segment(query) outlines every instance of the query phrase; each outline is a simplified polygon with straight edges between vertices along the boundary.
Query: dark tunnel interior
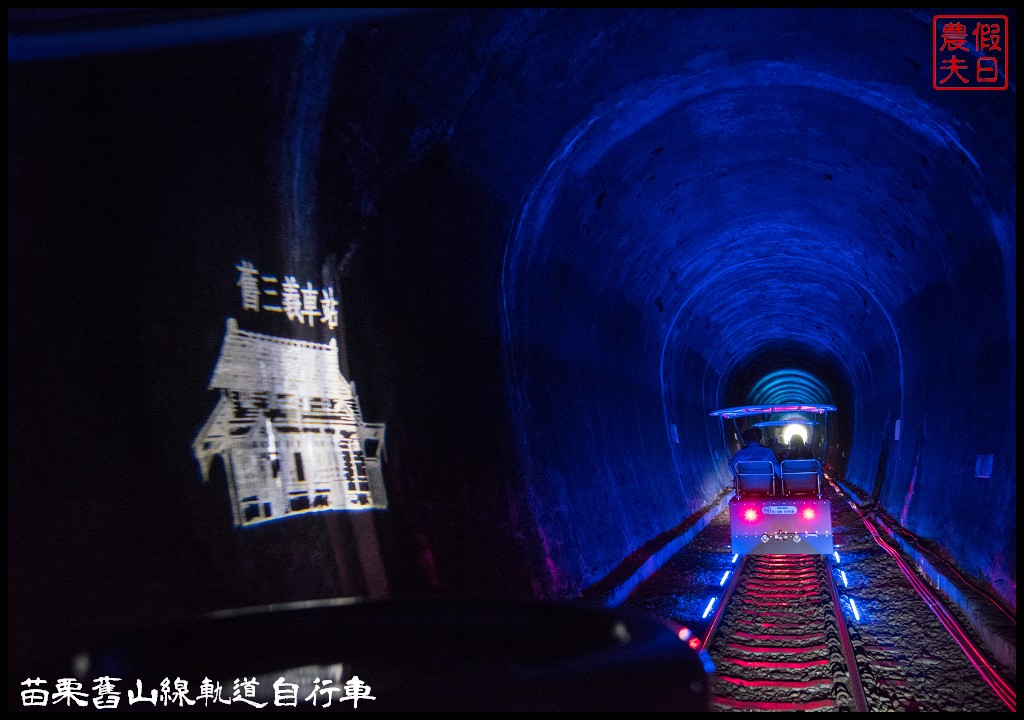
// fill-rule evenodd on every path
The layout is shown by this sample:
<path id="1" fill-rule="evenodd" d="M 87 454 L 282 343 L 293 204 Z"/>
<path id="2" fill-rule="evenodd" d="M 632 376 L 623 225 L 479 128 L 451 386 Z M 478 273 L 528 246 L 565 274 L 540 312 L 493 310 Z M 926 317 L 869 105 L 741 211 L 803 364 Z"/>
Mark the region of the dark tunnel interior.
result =
<path id="1" fill-rule="evenodd" d="M 946 93 L 933 87 L 932 9 L 561 9 L 274 11 L 9 12 L 9 661 L 144 619 L 314 598 L 408 595 L 530 599 L 576 599 L 641 546 L 732 490 L 726 461 L 734 447 L 711 410 L 792 401 L 831 404 L 826 457 L 837 472 L 1016 611 L 1016 146 L 1015 35 L 1008 35 L 1008 90 Z M 216 384 L 225 373 L 257 382 L 315 352 L 340 364 L 303 377 L 340 376 L 344 409 L 311 393 L 302 416 L 341 418 L 329 438 L 347 447 L 345 500 L 313 486 L 327 424 L 292 433 L 285 420 L 303 384 L 257 387 Z M 262 468 L 311 487 L 273 501 L 242 489 Z"/>

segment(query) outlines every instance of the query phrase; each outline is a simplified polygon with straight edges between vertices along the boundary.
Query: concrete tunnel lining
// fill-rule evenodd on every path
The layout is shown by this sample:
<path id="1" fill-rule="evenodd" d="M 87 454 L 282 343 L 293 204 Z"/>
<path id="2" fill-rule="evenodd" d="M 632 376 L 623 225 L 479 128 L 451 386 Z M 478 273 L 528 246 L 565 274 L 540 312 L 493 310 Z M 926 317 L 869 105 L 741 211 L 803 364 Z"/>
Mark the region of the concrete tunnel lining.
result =
<path id="1" fill-rule="evenodd" d="M 504 276 L 505 329 L 514 384 L 525 366 L 545 367 L 532 354 L 525 363 L 517 355 L 510 316 L 528 302 L 516 296 L 519 275 L 538 286 L 537 273 L 555 265 L 569 266 L 574 252 L 581 260 L 566 288 L 525 308 L 520 317 L 525 334 L 559 336 L 558 323 L 534 332 L 530 310 L 547 319 L 561 310 L 568 335 L 587 327 L 591 318 L 588 303 L 609 293 L 637 307 L 673 305 L 676 288 L 685 288 L 704 305 L 724 297 L 739 307 L 773 301 L 770 313 L 781 317 L 804 305 L 813 307 L 823 323 L 813 332 L 797 324 L 792 330 L 775 316 L 769 330 L 759 330 L 758 323 L 722 309 L 727 302 L 691 310 L 694 317 L 710 317 L 722 331 L 704 336 L 718 342 L 708 363 L 728 375 L 752 349 L 754 354 L 802 335 L 807 347 L 826 347 L 845 369 L 855 399 L 878 403 L 879 376 L 890 382 L 884 409 L 871 415 L 903 417 L 903 366 L 901 346 L 892 315 L 910 293 L 966 254 L 1000 254 L 993 248 L 939 245 L 933 253 L 914 247 L 931 228 L 938 201 L 928 200 L 937 188 L 924 192 L 928 166 L 941 162 L 941 146 L 951 146 L 956 155 L 946 161 L 980 169 L 941 113 L 920 101 L 908 102 L 898 87 L 889 96 L 877 85 L 812 74 L 811 80 L 796 67 L 773 67 L 773 75 L 753 63 L 748 74 L 730 66 L 728 82 L 705 83 L 681 93 L 682 82 L 648 82 L 636 101 L 624 89 L 623 98 L 603 101 L 604 115 L 595 111 L 564 142 L 540 184 L 531 191 L 506 259 L 522 244 L 522 261 L 507 260 Z M 685 253 L 671 254 L 655 241 L 645 248 L 643 237 L 662 238 L 676 230 L 669 222 L 655 223 L 644 216 L 655 215 L 671 202 L 684 207 L 684 198 L 657 189 L 666 185 L 660 178 L 652 190 L 644 182 L 665 171 L 677 185 L 708 184 L 697 168 L 699 160 L 721 154 L 744 133 L 733 130 L 721 102 L 712 98 L 763 83 L 774 92 L 792 88 L 797 95 L 814 91 L 831 99 L 796 98 L 797 108 L 811 116 L 785 126 L 838 128 L 840 139 L 814 146 L 821 156 L 809 164 L 805 145 L 770 130 L 756 135 L 764 146 L 723 160 L 715 165 L 709 184 L 723 186 L 722 197 L 732 190 L 754 199 L 761 215 L 732 218 L 724 201 L 702 216 L 709 224 L 726 215 L 725 229 L 702 226 L 679 234 L 700 249 L 700 258 L 672 261 Z M 672 90 L 687 96 L 706 94 L 714 110 L 698 113 L 699 118 L 715 118 L 720 138 L 701 124 L 699 157 L 688 164 L 676 158 L 678 169 L 648 168 L 669 155 L 668 146 L 694 143 L 685 133 L 650 132 L 651 126 L 694 125 Z M 871 160 L 871 143 L 879 139 L 879 127 L 889 143 L 921 162 L 909 164 L 911 176 Z M 771 193 L 760 194 L 758 181 L 740 181 L 772 167 L 765 183 L 795 188 L 794 198 L 776 200 Z M 741 286 L 739 249 L 751 247 L 752 266 L 766 266 L 763 285 L 756 273 L 745 274 L 749 288 Z M 668 266 L 674 277 L 658 286 L 656 279 L 645 287 L 625 270 L 638 267 L 650 276 Z M 617 202 L 638 204 L 620 212 L 626 218 L 600 225 L 594 219 Z M 764 120 L 764 113 L 736 112 L 732 125 L 740 128 L 754 116 L 770 128 L 783 125 Z M 859 117 L 872 134 L 844 132 L 843 117 Z M 706 265 L 709 280 L 679 276 L 679 267 Z M 873 214 L 855 206 L 865 198 L 850 187 L 866 187 Z M 797 178 L 813 166 L 822 189 Z M 733 271 L 738 282 L 714 285 L 715 273 L 726 276 Z M 604 265 L 591 270 L 587 261 L 603 252 Z M 794 284 L 805 291 L 804 297 L 783 297 Z M 509 396 L 528 398 L 531 392 L 516 386 Z M 881 428 L 862 428 L 854 435 L 881 434 Z M 788 251 L 798 237 L 805 256 Z M 875 264 L 870 258 L 887 255 L 895 260 L 899 261 Z M 586 238 L 585 249 L 567 244 L 574 238 Z M 743 174 L 740 162 L 748 164 L 751 155 L 758 160 Z M 577 347 L 594 348 L 586 333 Z M 567 283 L 562 276 L 553 276 L 549 287 Z M 984 223 L 987 210 L 983 204 L 975 221 Z M 571 427 L 553 428 L 552 436 L 571 432 Z M 546 257 L 543 245 L 549 236 L 554 247 Z M 672 330 L 656 328 L 649 332 L 670 337 Z M 570 324 L 573 309 L 579 312 L 580 325 Z M 815 274 L 809 286 L 801 282 L 804 273 Z M 642 193 L 629 186 L 642 186 L 646 205 L 638 205 Z M 607 347 L 581 353 L 589 359 Z M 632 139 L 629 151 L 613 153 Z M 838 176 L 842 190 L 829 191 Z M 651 312 L 640 321 L 645 329 L 650 322 Z M 874 112 L 893 122 L 869 118 Z M 918 193 L 906 194 L 908 181 Z M 529 423 L 543 424 L 543 420 L 530 416 Z M 610 336 L 622 329 L 608 326 Z M 589 193 L 582 178 L 592 181 Z M 798 114 L 787 106 L 786 116 Z M 556 382 L 544 388 L 554 392 Z"/>
<path id="2" fill-rule="evenodd" d="M 23 588 L 15 610 L 34 617 L 58 606 L 53 580 L 34 576 L 39 566 L 70 575 L 64 591 L 92 621 L 203 605 L 270 601 L 282 588 L 296 596 L 358 594 L 368 586 L 361 558 L 344 556 L 360 533 L 380 532 L 392 584 L 454 594 L 572 598 L 599 583 L 635 550 L 713 502 L 728 485 L 720 427 L 708 410 L 745 402 L 760 380 L 778 370 L 808 373 L 826 385 L 838 406 L 833 437 L 847 480 L 875 497 L 881 508 L 1015 608 L 1015 93 L 936 93 L 929 84 L 930 13 L 886 10 L 447 10 L 316 24 L 299 32 L 104 58 L 9 65 L 11 220 L 11 297 L 34 297 L 40 276 L 65 289 L 51 312 L 29 304 L 12 308 L 11 374 L 27 380 L 10 398 L 26 421 L 12 431 L 12 474 L 46 476 L 62 499 L 53 512 L 65 534 L 91 538 L 107 555 L 87 557 L 88 542 L 64 555 L 49 542 L 17 549 L 11 577 Z M 387 423 L 389 514 L 229 535 L 207 517 L 188 447 L 210 408 L 206 384 L 238 290 L 222 277 L 250 252 L 271 269 L 335 283 L 348 314 L 337 340 L 350 352 L 342 371 L 357 382 L 367 417 Z M 203 578 L 175 595 L 154 566 L 133 586 L 117 568 L 139 566 L 140 543 L 120 543 L 97 528 L 122 527 L 144 534 L 132 509 L 154 500 L 179 512 L 145 525 L 182 578 Z M 68 407 L 69 417 L 122 440 L 114 458 L 78 434 L 57 450 L 32 428 L 54 427 L 46 407 Z M 45 535 L 33 491 L 12 487 L 13 534 Z M 975 477 L 978 457 L 993 456 L 990 477 Z M 202 292 L 181 294 L 179 277 L 196 278 Z M 65 353 L 52 353 L 50 331 L 66 340 Z M 120 279 L 94 292 L 99 277 Z M 144 280 L 138 268 L 163 268 Z M 151 484 L 132 480 L 145 467 Z"/>
<path id="3" fill-rule="evenodd" d="M 632 309 L 677 305 L 677 320 L 714 318 L 707 362 L 728 377 L 748 356 L 797 340 L 835 359 L 857 405 L 879 399 L 878 385 L 885 384 L 885 409 L 872 421 L 891 424 L 904 416 L 904 355 L 894 315 L 912 294 L 973 256 L 1003 256 L 992 192 L 986 192 L 980 164 L 958 134 L 960 122 L 899 86 L 808 70 L 799 64 L 736 63 L 689 84 L 678 78 L 648 79 L 602 99 L 565 139 L 528 200 L 506 252 L 504 279 L 505 333 L 513 386 L 529 364 L 540 368 L 534 345 L 565 328 L 588 365 L 613 349 L 592 338 L 587 304 L 612 294 Z M 953 243 L 930 242 L 927 236 L 953 224 L 943 181 L 954 176 L 972 200 L 960 227 L 988 227 L 990 232 Z M 687 199 L 669 189 L 665 176 L 680 186 L 711 188 L 701 195 L 704 224 L 683 225 Z M 761 331 L 757 321 L 726 311 L 725 294 L 737 307 L 770 306 L 771 324 Z M 638 318 L 638 325 L 668 346 L 674 331 L 653 311 Z M 777 319 L 803 306 L 823 322 L 813 331 Z M 519 359 L 514 326 L 519 310 L 530 355 Z M 887 431 L 854 420 L 853 441 Z M 959 292 L 988 294 L 988 279 L 981 275 Z M 604 327 L 619 343 L 636 335 L 617 324 Z M 752 255 L 749 266 L 769 266 L 759 274 L 745 270 L 735 259 L 742 252 Z M 529 404 L 528 380 L 509 395 Z M 544 292 L 535 276 L 557 266 Z M 558 356 L 574 344 L 563 339 L 551 345 Z M 693 309 L 677 297 L 681 289 L 696 298 Z M 791 128 L 811 128 L 810 143 Z M 558 382 L 539 382 L 545 392 L 556 392 Z M 751 203 L 728 203 L 730 191 Z M 865 442 L 866 455 L 877 452 L 873 438 Z M 800 288 L 802 295 L 786 298 L 787 287 Z M 741 141 L 757 137 L 759 148 Z M 684 248 L 671 254 L 672 241 Z M 526 424 L 544 424 L 532 415 Z M 786 243 L 800 250 L 787 255 Z M 639 355 L 649 352 L 641 339 Z M 874 460 L 855 466 L 864 471 Z M 689 135 L 673 126 L 692 128 Z M 769 192 L 779 186 L 792 192 Z"/>

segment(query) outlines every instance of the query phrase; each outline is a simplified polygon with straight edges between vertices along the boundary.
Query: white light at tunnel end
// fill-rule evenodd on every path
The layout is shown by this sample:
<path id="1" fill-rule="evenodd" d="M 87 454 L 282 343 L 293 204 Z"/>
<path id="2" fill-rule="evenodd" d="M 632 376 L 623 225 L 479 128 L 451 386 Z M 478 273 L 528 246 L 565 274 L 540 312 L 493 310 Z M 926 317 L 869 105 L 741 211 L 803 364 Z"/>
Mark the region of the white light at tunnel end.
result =
<path id="1" fill-rule="evenodd" d="M 792 424 L 785 427 L 783 433 L 783 437 L 784 443 L 790 443 L 791 439 L 794 435 L 800 435 L 805 442 L 807 439 L 807 430 L 803 425 L 797 424 Z"/>

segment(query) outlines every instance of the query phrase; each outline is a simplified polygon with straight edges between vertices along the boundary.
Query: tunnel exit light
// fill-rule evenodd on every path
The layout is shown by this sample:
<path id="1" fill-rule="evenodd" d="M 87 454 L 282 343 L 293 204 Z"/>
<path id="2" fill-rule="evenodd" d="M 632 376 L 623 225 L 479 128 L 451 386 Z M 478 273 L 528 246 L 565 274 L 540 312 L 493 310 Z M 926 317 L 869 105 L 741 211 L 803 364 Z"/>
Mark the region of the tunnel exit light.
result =
<path id="1" fill-rule="evenodd" d="M 805 442 L 807 439 L 807 430 L 803 425 L 797 424 L 790 424 L 784 428 L 783 437 L 785 443 L 790 443 L 793 436 L 799 435 Z"/>

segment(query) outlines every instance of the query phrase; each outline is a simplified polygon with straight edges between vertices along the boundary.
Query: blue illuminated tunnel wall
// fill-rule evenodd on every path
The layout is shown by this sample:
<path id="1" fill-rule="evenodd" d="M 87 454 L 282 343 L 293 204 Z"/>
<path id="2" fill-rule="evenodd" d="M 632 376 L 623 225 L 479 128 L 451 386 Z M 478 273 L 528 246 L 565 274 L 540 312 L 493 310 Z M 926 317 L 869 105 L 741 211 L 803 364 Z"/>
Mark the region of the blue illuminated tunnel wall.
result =
<path id="1" fill-rule="evenodd" d="M 567 524 L 582 505 L 599 518 L 554 544 L 555 565 L 585 578 L 592 549 L 614 536 L 627 549 L 648 531 L 672 523 L 656 509 L 695 510 L 727 482 L 719 423 L 704 417 L 710 408 L 756 402 L 785 368 L 810 381 L 787 389 L 831 394 L 838 405 L 835 459 L 846 478 L 877 498 L 883 508 L 990 580 L 1014 603 L 1015 510 L 997 511 L 999 530 L 983 531 L 994 505 L 969 502 L 976 492 L 1009 509 L 1016 492 L 1012 474 L 1001 480 L 975 478 L 976 455 L 1013 444 L 1012 368 L 1015 279 L 1008 148 L 1014 147 L 1012 97 L 989 93 L 984 101 L 937 95 L 926 81 L 929 56 L 892 58 L 886 49 L 929 34 L 927 13 L 728 11 L 671 15 L 598 13 L 560 24 L 551 15 L 544 41 L 523 34 L 519 59 L 535 76 L 526 97 L 571 97 L 581 112 L 553 128 L 551 113 L 529 119 L 508 108 L 535 145 L 545 137 L 552 148 L 538 164 L 506 254 L 503 295 L 512 405 L 521 412 L 525 451 L 540 468 L 537 485 L 570 489 L 577 504 L 546 496 L 535 507 L 543 527 Z M 573 34 L 593 40 L 569 73 L 544 50 Z M 679 37 L 702 38 L 699 52 L 684 51 Z M 871 34 L 870 48 L 848 43 L 860 33 Z M 986 535 L 985 552 L 966 549 Z M 1001 454 L 1008 470 L 1015 462 L 1010 449 Z M 653 501 L 633 505 L 633 492 Z M 769 48 L 754 37 L 772 37 Z"/>
<path id="2" fill-rule="evenodd" d="M 39 627 L 69 637 L 150 617 L 287 600 L 396 593 L 571 598 L 602 580 L 641 546 L 716 502 L 731 486 L 725 464 L 730 448 L 711 409 L 780 399 L 831 403 L 829 451 L 834 468 L 890 515 L 1016 607 L 1015 374 L 1016 68 L 1006 91 L 942 93 L 932 86 L 932 10 L 531 9 L 255 15 L 223 25 L 197 10 L 188 20 L 213 31 L 192 42 L 174 31 L 145 47 L 109 45 L 43 58 L 9 42 L 9 514 L 12 647 L 33 652 Z M 359 499 L 359 470 L 329 493 L 307 492 L 293 462 L 290 489 L 274 502 L 230 496 L 241 469 L 205 446 L 207 423 L 239 393 L 239 412 L 264 411 L 259 387 L 232 387 L 218 368 L 248 377 L 283 343 L 332 362 L 328 376 L 352 412 L 288 425 L 288 412 L 318 414 L 334 395 L 287 391 L 270 424 L 249 423 L 250 449 L 272 462 L 280 427 L 298 428 L 313 455 L 334 421 L 345 425 L 352 455 L 379 453 L 378 490 L 364 512 L 319 512 Z M 246 309 L 238 281 L 247 261 L 277 289 L 317 291 L 294 317 Z M 301 311 L 321 312 L 328 287 L 339 305 L 337 327 Z M 218 364 L 244 333 L 253 355 Z M 30 39 L 46 18 L 35 15 L 11 31 Z M 295 492 L 295 518 L 274 523 Z"/>

